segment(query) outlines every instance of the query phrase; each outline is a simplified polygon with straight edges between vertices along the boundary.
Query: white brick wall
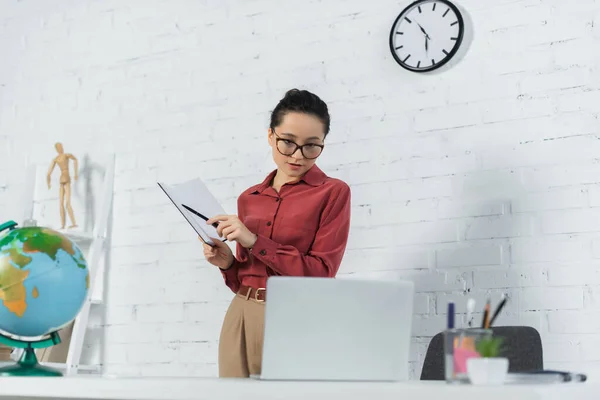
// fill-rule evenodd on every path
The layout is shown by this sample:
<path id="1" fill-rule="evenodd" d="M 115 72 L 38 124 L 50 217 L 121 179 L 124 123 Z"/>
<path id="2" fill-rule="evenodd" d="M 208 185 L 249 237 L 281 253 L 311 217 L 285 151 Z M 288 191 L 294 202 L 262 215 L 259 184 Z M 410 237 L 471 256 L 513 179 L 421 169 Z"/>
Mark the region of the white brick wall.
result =
<path id="1" fill-rule="evenodd" d="M 53 157 L 53 142 L 62 140 L 67 151 L 96 160 L 113 151 L 117 156 L 114 232 L 104 337 L 103 360 L 109 372 L 152 375 L 215 375 L 218 330 L 230 296 L 218 273 L 204 262 L 198 240 L 156 188 L 156 179 L 177 182 L 201 175 L 232 213 L 237 195 L 273 168 L 265 138 L 269 112 L 286 89 L 298 86 L 315 91 L 329 102 L 333 120 L 329 144 L 320 164 L 329 173 L 349 181 L 353 192 L 353 223 L 349 247 L 340 273 L 366 277 L 414 279 L 417 289 L 411 357 L 413 376 L 418 376 L 429 338 L 444 327 L 445 302 L 455 300 L 461 313 L 469 294 L 481 305 L 489 295 L 497 301 L 505 291 L 512 299 L 498 323 L 531 325 L 539 329 L 545 342 L 547 367 L 569 367 L 600 365 L 598 309 L 600 304 L 600 176 L 598 129 L 599 73 L 600 3 L 591 1 L 524 0 L 461 0 L 475 24 L 476 38 L 464 61 L 442 75 L 424 76 L 406 73 L 393 62 L 387 46 L 389 27 L 405 2 L 352 0 L 340 5 L 315 1 L 304 2 L 302 8 L 276 1 L 102 1 L 10 1 L 0 4 L 0 190 L 0 219 L 19 219 L 26 156 L 45 164 Z"/>

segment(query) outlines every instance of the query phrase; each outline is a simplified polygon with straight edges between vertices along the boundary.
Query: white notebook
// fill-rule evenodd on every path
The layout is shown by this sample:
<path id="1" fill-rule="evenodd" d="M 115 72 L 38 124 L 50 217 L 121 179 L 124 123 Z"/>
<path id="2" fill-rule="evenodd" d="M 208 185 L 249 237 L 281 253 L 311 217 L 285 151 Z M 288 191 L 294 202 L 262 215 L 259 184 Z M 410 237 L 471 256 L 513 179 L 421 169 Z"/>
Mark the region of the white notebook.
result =
<path id="1" fill-rule="evenodd" d="M 214 226 L 206 224 L 206 220 L 201 217 L 211 218 L 217 215 L 226 213 L 221 205 L 204 184 L 200 178 L 198 178 L 178 184 L 170 185 L 161 182 L 157 182 L 159 186 L 204 242 L 212 246 L 215 242 L 210 238 L 219 238 L 216 228 Z M 189 207 L 198 213 L 202 215 L 202 217 L 187 209 L 185 206 Z"/>

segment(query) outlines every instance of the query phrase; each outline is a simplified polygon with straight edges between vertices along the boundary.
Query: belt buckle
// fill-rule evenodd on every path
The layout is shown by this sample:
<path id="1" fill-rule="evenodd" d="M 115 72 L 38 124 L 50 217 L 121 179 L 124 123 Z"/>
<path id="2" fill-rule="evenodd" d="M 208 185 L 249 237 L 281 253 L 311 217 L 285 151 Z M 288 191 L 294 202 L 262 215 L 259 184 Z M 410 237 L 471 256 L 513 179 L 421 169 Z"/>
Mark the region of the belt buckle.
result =
<path id="1" fill-rule="evenodd" d="M 258 298 L 259 296 L 260 291 L 266 291 L 266 288 L 257 288 L 255 294 L 254 299 L 258 302 L 265 302 L 265 300 L 261 300 Z"/>

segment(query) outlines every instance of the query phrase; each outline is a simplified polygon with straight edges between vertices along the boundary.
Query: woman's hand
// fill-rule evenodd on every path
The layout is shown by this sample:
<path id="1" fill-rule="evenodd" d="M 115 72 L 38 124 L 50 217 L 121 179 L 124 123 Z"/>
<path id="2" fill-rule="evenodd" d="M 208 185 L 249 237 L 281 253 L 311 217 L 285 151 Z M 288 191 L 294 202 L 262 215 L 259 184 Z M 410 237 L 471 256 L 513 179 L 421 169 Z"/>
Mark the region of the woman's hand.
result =
<path id="1" fill-rule="evenodd" d="M 206 223 L 210 225 L 216 222 L 218 223 L 217 232 L 219 236 L 224 237 L 229 241 L 235 241 L 245 248 L 251 248 L 255 243 L 257 239 L 257 235 L 248 230 L 248 229 L 239 219 L 236 215 L 218 215 L 209 219 Z"/>
<path id="2" fill-rule="evenodd" d="M 218 239 L 213 239 L 214 247 L 212 247 L 203 242 L 204 255 L 208 262 L 215 266 L 216 266 L 223 270 L 227 269 L 232 265 L 234 260 L 234 256 L 229 246 L 222 241 Z"/>

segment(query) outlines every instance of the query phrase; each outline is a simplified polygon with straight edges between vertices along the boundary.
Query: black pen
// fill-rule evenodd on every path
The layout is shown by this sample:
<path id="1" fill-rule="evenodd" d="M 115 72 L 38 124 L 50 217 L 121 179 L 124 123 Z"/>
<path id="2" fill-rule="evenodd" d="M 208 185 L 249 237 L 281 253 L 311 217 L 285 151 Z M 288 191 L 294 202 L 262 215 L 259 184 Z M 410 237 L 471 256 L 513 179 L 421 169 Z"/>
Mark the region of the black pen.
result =
<path id="1" fill-rule="evenodd" d="M 208 218 L 202 214 L 188 206 L 184 204 L 182 204 L 183 207 L 194 214 L 201 218 L 205 221 L 208 221 Z M 211 225 L 216 228 L 217 228 L 219 224 L 217 223 L 219 222 L 215 222 Z"/>
<path id="2" fill-rule="evenodd" d="M 507 301 L 507 297 L 506 294 L 503 293 L 502 295 L 502 299 L 491 319 L 489 326 L 491 327 L 493 323 L 505 305 Z"/>

